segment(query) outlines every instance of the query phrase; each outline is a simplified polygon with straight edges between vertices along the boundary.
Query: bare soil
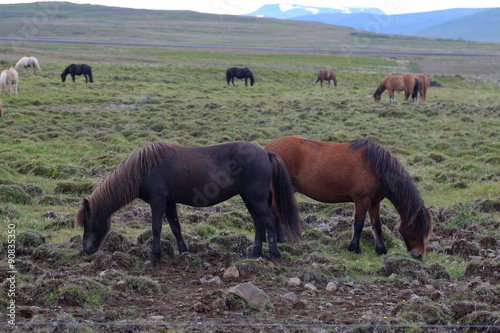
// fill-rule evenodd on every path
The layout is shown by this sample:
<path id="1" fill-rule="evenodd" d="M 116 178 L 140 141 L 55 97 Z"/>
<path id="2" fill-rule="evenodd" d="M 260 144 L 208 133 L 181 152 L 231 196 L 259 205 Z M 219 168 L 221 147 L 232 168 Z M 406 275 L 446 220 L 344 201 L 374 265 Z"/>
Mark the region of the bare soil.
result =
<path id="1" fill-rule="evenodd" d="M 151 236 L 147 223 L 149 212 L 144 204 L 137 202 L 115 215 L 112 230 L 139 220 L 144 222 L 142 233 L 133 240 L 119 232 L 111 231 L 102 249 L 90 257 L 81 252 L 81 231 L 77 230 L 65 245 L 54 245 L 34 231 L 19 234 L 16 266 L 19 271 L 16 326 L 17 331 L 42 332 L 133 332 L 137 331 L 158 332 L 386 332 L 500 332 L 500 273 L 498 232 L 499 222 L 491 221 L 485 224 L 492 236 L 486 236 L 475 227 L 436 227 L 428 248 L 428 255 L 446 254 L 446 263 L 413 260 L 408 254 L 390 250 L 388 255 L 373 257 L 381 267 L 375 270 L 367 268 L 365 254 L 348 254 L 336 261 L 301 251 L 301 245 L 280 244 L 284 260 L 275 264 L 263 258 L 247 259 L 253 241 L 243 234 L 225 233 L 205 239 L 187 234 L 190 253 L 179 255 L 167 225 L 164 231 L 163 249 L 164 259 L 157 265 L 148 265 Z M 309 213 L 311 206 L 300 205 L 306 222 L 305 244 L 316 238 L 322 243 L 331 241 L 332 247 L 341 247 L 349 236 L 351 213 L 340 207 L 329 220 Z M 271 298 L 269 304 L 259 307 L 228 293 L 229 288 L 248 281 L 261 289 Z M 191 223 L 223 213 L 231 208 L 229 204 L 203 211 L 191 209 L 183 215 L 184 223 Z M 388 213 L 384 218 L 387 230 L 398 243 L 396 218 Z M 446 222 L 455 212 L 451 208 L 432 212 L 436 221 Z M 240 274 L 238 278 L 224 278 L 224 271 L 234 265 Z M 367 226 L 363 234 L 368 241 L 363 248 L 366 253 L 374 250 L 369 244 L 371 233 Z M 295 277 L 302 282 L 297 286 L 289 286 L 288 280 Z M 3 267 L 3 287 L 7 288 L 7 267 Z M 70 223 L 71 216 L 54 219 L 54 226 L 65 219 Z M 464 267 L 458 274 L 449 268 L 454 266 Z M 327 291 L 329 281 L 331 290 Z"/>

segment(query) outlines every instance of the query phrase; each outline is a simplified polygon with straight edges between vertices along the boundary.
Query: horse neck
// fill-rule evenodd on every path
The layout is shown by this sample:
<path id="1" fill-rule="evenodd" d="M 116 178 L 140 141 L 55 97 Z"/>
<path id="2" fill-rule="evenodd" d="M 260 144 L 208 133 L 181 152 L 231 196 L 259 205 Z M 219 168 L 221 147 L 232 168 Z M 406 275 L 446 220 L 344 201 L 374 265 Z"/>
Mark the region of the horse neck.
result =
<path id="1" fill-rule="evenodd" d="M 103 217 L 108 217 L 118 210 L 138 197 L 139 184 L 130 180 L 129 175 L 119 176 L 115 170 L 99 183 L 89 198 L 92 204 L 92 210 L 98 212 Z"/>

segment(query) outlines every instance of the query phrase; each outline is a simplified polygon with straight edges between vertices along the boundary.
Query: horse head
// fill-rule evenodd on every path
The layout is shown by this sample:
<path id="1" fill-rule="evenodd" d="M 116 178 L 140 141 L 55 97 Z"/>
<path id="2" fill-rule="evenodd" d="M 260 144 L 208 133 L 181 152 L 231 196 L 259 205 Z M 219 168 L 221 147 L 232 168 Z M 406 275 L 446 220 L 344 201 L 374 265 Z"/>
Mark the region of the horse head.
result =
<path id="1" fill-rule="evenodd" d="M 378 86 L 373 96 L 375 101 L 380 101 L 381 99 L 381 95 L 382 93 L 381 88 L 382 87 Z"/>
<path id="2" fill-rule="evenodd" d="M 425 252 L 425 243 L 430 236 L 432 231 L 432 219 L 429 210 L 425 206 L 421 206 L 415 213 L 410 222 L 406 225 L 402 222 L 399 228 L 399 232 L 403 239 L 408 250 L 413 258 L 422 259 Z"/>
<path id="3" fill-rule="evenodd" d="M 102 243 L 110 228 L 110 218 L 101 216 L 92 211 L 89 200 L 88 198 L 83 200 L 82 205 L 75 218 L 76 225 L 84 227 L 83 242 L 83 249 L 85 253 L 90 254 L 94 253 L 98 250 Z"/>

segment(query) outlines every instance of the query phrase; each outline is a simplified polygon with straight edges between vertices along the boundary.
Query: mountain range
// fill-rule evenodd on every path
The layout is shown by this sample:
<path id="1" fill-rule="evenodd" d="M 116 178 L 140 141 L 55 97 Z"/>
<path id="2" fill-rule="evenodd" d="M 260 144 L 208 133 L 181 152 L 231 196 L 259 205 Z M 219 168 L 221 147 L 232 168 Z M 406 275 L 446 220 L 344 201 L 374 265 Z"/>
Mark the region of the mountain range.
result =
<path id="1" fill-rule="evenodd" d="M 470 41 L 493 42 L 500 42 L 500 8 L 460 8 L 426 12 L 406 14 L 389 15 L 377 8 L 334 8 L 316 7 L 287 4 L 272 4 L 263 6 L 256 11 L 244 16 L 261 17 L 316 22 L 353 28 L 374 33 L 404 35 Z"/>

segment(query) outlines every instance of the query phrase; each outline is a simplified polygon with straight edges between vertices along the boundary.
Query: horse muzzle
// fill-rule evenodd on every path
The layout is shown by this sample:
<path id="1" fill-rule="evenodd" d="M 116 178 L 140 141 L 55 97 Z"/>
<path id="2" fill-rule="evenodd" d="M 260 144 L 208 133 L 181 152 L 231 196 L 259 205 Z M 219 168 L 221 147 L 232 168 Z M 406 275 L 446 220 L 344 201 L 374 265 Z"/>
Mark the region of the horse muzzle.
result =
<path id="1" fill-rule="evenodd" d="M 89 246 L 83 245 L 83 251 L 87 254 L 92 254 L 96 252 L 97 251 L 97 247 L 93 246 Z"/>
<path id="2" fill-rule="evenodd" d="M 416 250 L 411 250 L 410 253 L 413 258 L 416 259 L 422 260 L 423 258 L 423 254 L 424 256 L 423 252 L 421 253 L 414 251 Z"/>

